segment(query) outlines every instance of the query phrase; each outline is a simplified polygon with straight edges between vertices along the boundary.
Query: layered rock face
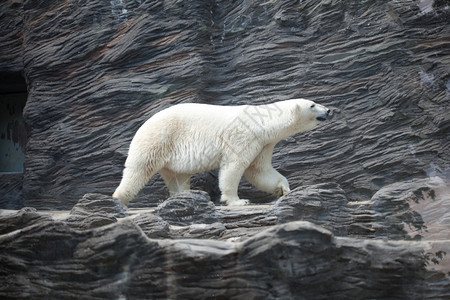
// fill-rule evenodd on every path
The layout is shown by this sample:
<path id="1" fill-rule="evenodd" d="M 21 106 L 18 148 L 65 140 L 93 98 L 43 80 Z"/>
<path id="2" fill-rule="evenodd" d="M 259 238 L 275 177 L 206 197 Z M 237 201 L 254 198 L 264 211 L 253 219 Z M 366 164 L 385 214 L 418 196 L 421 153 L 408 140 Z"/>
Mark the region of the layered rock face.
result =
<path id="1" fill-rule="evenodd" d="M 289 180 L 293 188 L 316 183 L 333 181 L 339 183 L 352 200 L 367 200 L 378 190 L 387 184 L 428 175 L 433 172 L 448 173 L 448 102 L 450 98 L 448 4 L 444 1 L 278 1 L 274 2 L 222 1 L 58 1 L 10 1 L 4 3 L 1 66 L 4 71 L 23 69 L 29 93 L 24 115 L 29 128 L 29 138 L 26 152 L 23 191 L 25 205 L 47 209 L 70 208 L 88 191 L 112 194 L 119 181 L 129 142 L 139 126 L 156 112 L 176 103 L 193 102 L 230 105 L 268 103 L 295 97 L 310 98 L 333 109 L 333 121 L 309 133 L 300 134 L 281 142 L 275 150 L 274 164 Z M 155 205 L 168 197 L 160 178 L 155 177 L 131 205 L 137 207 Z M 208 191 L 215 201 L 217 194 L 215 172 L 196 176 L 193 187 Z M 243 182 L 242 197 L 258 202 L 270 199 Z"/>

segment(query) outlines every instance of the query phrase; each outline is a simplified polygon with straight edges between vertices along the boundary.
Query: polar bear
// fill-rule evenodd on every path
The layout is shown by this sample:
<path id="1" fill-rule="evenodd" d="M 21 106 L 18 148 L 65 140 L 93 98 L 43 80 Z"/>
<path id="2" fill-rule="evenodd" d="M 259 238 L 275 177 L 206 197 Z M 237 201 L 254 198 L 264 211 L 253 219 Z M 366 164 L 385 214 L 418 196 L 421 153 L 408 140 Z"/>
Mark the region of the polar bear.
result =
<path id="1" fill-rule="evenodd" d="M 327 108 L 306 99 L 292 99 L 265 105 L 224 106 L 192 103 L 179 104 L 156 113 L 139 128 L 131 142 L 123 173 L 123 178 L 112 196 L 119 199 L 126 205 L 132 200 L 155 173 L 159 172 L 172 195 L 190 188 L 190 176 L 195 173 L 219 168 L 219 186 L 221 193 L 221 201 L 229 205 L 246 205 L 249 201 L 238 198 L 238 185 L 243 174 L 248 181 L 260 190 L 280 196 L 290 192 L 288 180 L 272 167 L 271 161 L 274 148 L 279 141 L 297 133 L 312 129 L 325 120 L 331 111 Z"/>

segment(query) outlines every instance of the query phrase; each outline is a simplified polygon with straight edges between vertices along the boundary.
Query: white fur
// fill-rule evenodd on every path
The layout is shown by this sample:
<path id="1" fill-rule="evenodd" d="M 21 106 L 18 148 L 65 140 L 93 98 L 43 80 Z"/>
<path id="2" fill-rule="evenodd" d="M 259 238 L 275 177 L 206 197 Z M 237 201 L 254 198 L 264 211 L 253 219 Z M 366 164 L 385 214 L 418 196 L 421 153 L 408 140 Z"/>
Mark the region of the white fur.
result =
<path id="1" fill-rule="evenodd" d="M 219 186 L 222 193 L 221 200 L 229 205 L 245 205 L 249 201 L 238 198 L 237 191 L 240 180 L 243 174 L 248 181 L 260 190 L 280 196 L 290 191 L 287 179 L 274 169 L 271 164 L 273 150 L 276 143 L 296 133 L 309 130 L 321 123 L 317 118 L 325 118 L 330 111 L 325 107 L 305 99 L 293 99 L 266 105 L 221 106 L 190 103 L 175 105 L 156 114 L 144 123 L 136 133 L 130 145 L 121 183 L 113 195 L 127 205 L 155 173 L 159 172 L 167 185 L 171 195 L 190 188 L 190 175 L 199 172 L 219 168 Z"/>

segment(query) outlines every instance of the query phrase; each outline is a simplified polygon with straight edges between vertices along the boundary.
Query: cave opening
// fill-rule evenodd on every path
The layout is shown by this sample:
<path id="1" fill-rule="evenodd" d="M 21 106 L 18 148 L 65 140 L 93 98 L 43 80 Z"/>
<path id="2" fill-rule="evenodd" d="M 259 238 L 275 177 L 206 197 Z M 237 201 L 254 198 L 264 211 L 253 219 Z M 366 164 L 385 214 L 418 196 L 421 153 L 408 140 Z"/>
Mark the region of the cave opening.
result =
<path id="1" fill-rule="evenodd" d="M 28 97 L 26 82 L 21 72 L 0 72 L 0 192 L 2 195 L 0 203 L 0 208 L 20 208 L 22 200 L 22 187 L 25 155 L 27 139 L 27 132 L 23 115 L 23 111 Z"/>

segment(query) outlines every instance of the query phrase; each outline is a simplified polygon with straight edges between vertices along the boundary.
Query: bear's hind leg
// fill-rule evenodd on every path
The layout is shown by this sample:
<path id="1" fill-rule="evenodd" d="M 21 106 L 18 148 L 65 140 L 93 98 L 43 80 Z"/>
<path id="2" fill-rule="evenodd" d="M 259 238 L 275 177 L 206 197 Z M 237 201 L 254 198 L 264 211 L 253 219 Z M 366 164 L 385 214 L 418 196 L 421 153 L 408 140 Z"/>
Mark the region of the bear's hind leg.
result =
<path id="1" fill-rule="evenodd" d="M 113 195 L 114 198 L 121 200 L 124 205 L 128 205 L 128 204 L 138 193 L 155 173 L 154 171 L 148 170 L 141 165 L 139 166 L 126 166 L 123 172 L 123 176 L 119 186 L 118 186 Z"/>
<path id="2" fill-rule="evenodd" d="M 189 190 L 190 188 L 190 175 L 188 174 L 182 174 L 173 172 L 167 169 L 163 169 L 159 171 L 159 172 L 168 188 L 170 196 L 172 196 L 176 194 L 185 190 Z"/>

